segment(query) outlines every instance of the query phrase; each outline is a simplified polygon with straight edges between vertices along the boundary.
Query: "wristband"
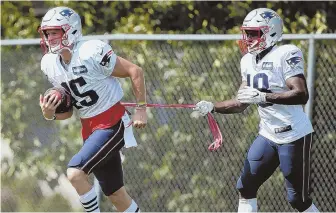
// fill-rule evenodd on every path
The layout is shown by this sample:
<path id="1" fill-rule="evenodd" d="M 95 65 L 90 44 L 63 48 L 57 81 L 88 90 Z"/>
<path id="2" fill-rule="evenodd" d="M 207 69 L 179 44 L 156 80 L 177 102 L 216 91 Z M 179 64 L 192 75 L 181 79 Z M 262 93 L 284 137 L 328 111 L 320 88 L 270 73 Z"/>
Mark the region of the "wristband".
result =
<path id="1" fill-rule="evenodd" d="M 138 102 L 136 105 L 137 108 L 143 108 L 147 107 L 147 103 L 143 101 L 142 102 Z"/>
<path id="2" fill-rule="evenodd" d="M 56 116 L 55 113 L 51 119 L 44 117 L 46 121 L 47 120 L 49 121 L 56 120 Z"/>

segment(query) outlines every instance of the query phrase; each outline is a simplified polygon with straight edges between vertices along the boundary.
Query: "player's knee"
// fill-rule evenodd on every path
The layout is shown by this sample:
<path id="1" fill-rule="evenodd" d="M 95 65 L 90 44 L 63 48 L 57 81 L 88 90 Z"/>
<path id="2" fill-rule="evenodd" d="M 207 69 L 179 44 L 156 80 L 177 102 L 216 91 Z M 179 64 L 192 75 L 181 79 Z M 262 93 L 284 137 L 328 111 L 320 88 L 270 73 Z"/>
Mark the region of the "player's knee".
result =
<path id="1" fill-rule="evenodd" d="M 74 168 L 68 168 L 67 171 L 67 177 L 69 181 L 70 181 L 72 185 L 76 185 L 77 183 L 81 182 L 87 178 L 87 174 L 81 170 Z"/>
<path id="2" fill-rule="evenodd" d="M 303 201 L 302 196 L 297 194 L 288 194 L 288 198 L 287 196 L 288 201 L 292 207 L 293 208 L 299 211 L 299 212 L 303 212 L 304 211 L 310 207 L 312 203 L 312 201 L 309 197 L 304 200 L 306 201 Z"/>

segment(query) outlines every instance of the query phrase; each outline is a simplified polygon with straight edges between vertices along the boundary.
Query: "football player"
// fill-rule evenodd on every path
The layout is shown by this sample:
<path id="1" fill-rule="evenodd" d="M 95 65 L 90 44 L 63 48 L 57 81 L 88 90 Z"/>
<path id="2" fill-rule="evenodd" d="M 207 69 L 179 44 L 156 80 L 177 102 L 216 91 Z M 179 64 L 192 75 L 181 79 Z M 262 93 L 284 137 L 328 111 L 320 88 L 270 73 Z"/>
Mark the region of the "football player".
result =
<path id="1" fill-rule="evenodd" d="M 97 195 L 93 187 L 88 181 L 88 174 L 93 173 L 99 182 L 102 190 L 119 212 L 140 212 L 139 207 L 125 190 L 123 179 L 123 173 L 119 151 L 124 146 L 129 147 L 137 145 L 132 130 L 132 125 L 136 128 L 144 128 L 147 122 L 145 84 L 143 70 L 138 66 L 115 54 L 110 45 L 99 40 L 82 40 L 82 29 L 80 16 L 72 9 L 65 7 L 57 7 L 49 10 L 43 18 L 39 30 L 41 37 L 41 45 L 44 49 L 45 53 L 41 61 L 41 69 L 51 83 L 55 86 L 62 86 L 71 94 L 75 106 L 79 111 L 82 127 L 83 146 L 72 158 L 68 164 L 67 177 L 79 195 L 80 200 L 86 212 L 100 212 Z M 128 116 L 124 107 L 120 102 L 123 96 L 123 91 L 117 78 L 130 78 L 137 102 L 137 106 L 132 121 Z M 62 120 L 70 118 L 73 112 L 55 113 L 55 110 L 60 103 L 54 94 L 44 98 L 40 95 L 40 104 L 44 117 L 48 120 Z"/>
<path id="2" fill-rule="evenodd" d="M 226 114 L 243 112 L 251 104 L 257 104 L 260 118 L 259 133 L 248 151 L 242 172 L 236 186 L 240 193 L 238 212 L 257 212 L 257 192 L 259 188 L 273 173 L 279 165 L 285 180 L 287 191 L 287 198 L 292 207 L 299 211 L 318 212 L 309 195 L 310 163 L 310 152 L 312 144 L 312 134 L 313 130 L 311 122 L 303 110 L 303 106 L 309 98 L 304 71 L 304 61 L 302 51 L 294 45 L 284 45 L 278 46 L 277 42 L 281 40 L 283 32 L 283 22 L 277 13 L 270 9 L 261 8 L 251 11 L 245 18 L 241 28 L 243 35 L 242 44 L 247 48 L 246 53 L 241 60 L 241 68 L 242 84 L 235 99 L 214 103 L 206 101 L 200 101 L 195 108 L 202 115 L 212 112 Z"/>

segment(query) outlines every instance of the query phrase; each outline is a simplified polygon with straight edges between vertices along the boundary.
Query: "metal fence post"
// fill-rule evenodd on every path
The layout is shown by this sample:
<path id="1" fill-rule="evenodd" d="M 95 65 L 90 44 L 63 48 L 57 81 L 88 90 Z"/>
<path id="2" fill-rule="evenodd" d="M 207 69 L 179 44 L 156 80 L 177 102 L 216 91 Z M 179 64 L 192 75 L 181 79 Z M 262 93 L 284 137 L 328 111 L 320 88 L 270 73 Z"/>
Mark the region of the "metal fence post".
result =
<path id="1" fill-rule="evenodd" d="M 307 84 L 309 95 L 309 99 L 306 105 L 305 106 L 305 111 L 309 117 L 309 118 L 312 122 L 313 116 L 313 107 L 314 93 L 315 73 L 315 59 L 316 61 L 315 54 L 315 40 L 313 36 L 312 34 L 312 36 L 309 40 L 308 61 L 307 68 Z"/>

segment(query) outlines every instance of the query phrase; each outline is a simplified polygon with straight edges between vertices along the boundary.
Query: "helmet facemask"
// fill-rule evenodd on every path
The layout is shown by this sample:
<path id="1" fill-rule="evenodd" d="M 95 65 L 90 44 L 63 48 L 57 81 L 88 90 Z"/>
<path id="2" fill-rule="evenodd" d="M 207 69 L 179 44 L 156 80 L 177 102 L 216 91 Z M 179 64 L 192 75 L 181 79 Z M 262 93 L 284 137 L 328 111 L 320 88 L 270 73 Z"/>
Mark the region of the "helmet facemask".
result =
<path id="1" fill-rule="evenodd" d="M 258 54 L 267 48 L 267 41 L 266 43 L 267 36 L 266 38 L 268 31 L 269 33 L 269 27 L 267 26 L 263 26 L 259 27 L 241 27 L 243 37 L 242 40 L 246 45 L 247 47 L 247 51 L 252 54 Z"/>
<path id="2" fill-rule="evenodd" d="M 56 26 L 39 28 L 38 32 L 39 31 L 41 38 L 40 44 L 44 54 L 49 52 L 55 54 L 59 53 L 64 49 L 71 49 L 71 44 L 69 45 L 68 33 L 66 32 L 71 28 L 67 25 L 62 25 L 64 26 Z M 48 30 L 58 30 L 61 32 L 59 37 L 48 38 L 47 31 Z"/>
<path id="3" fill-rule="evenodd" d="M 270 9 L 266 8 L 258 8 L 248 13 L 243 22 L 241 29 L 243 34 L 243 39 L 242 37 L 241 43 L 245 44 L 247 51 L 252 54 L 256 55 L 260 53 L 264 50 L 275 45 L 279 41 L 281 41 L 283 32 L 283 23 L 281 17 L 274 11 Z"/>

